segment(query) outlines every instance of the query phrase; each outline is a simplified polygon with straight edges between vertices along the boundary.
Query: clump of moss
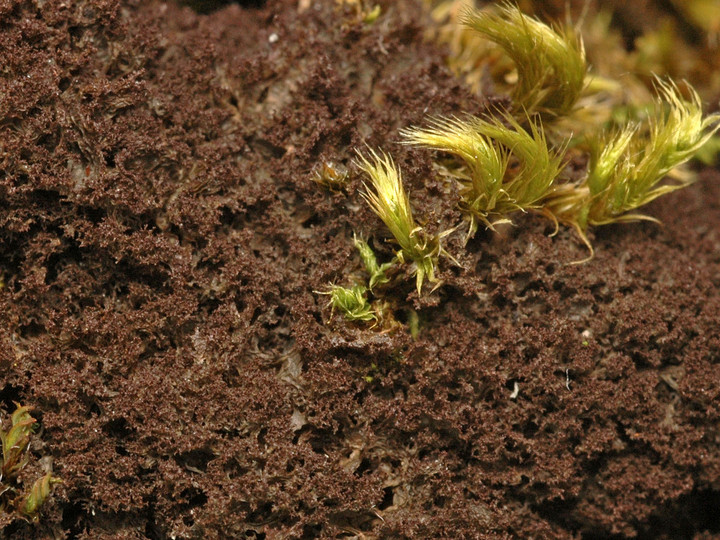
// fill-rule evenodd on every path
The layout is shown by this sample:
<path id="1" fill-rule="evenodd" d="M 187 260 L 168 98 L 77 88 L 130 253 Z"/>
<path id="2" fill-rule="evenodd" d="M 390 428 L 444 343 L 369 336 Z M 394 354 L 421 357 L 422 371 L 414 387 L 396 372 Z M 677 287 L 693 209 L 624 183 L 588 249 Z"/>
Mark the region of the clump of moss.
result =
<path id="1" fill-rule="evenodd" d="M 463 165 L 455 165 L 445 169 L 448 175 L 457 179 L 461 185 L 462 207 L 470 217 L 469 237 L 474 234 L 479 221 L 490 228 L 499 223 L 510 222 L 509 213 L 539 208 L 539 202 L 547 196 L 562 167 L 562 156 L 561 151 L 551 149 L 548 145 L 541 123 L 526 117 L 527 130 L 508 113 L 500 113 L 499 117 L 488 119 L 469 116 L 462 120 L 456 118 L 432 120 L 428 128 L 410 128 L 401 132 L 408 144 L 444 151 L 462 159 Z M 507 167 L 511 158 L 519 163 L 517 169 L 510 172 Z"/>
<path id="2" fill-rule="evenodd" d="M 687 186 L 693 180 L 692 176 L 669 183 L 659 183 L 673 169 L 692 158 L 720 127 L 720 115 L 703 116 L 699 97 L 693 89 L 688 87 L 690 100 L 683 99 L 681 92 L 675 84 L 657 79 L 659 92 L 654 111 L 645 123 L 628 122 L 615 130 L 589 133 L 587 139 L 590 149 L 590 158 L 587 173 L 579 183 L 562 185 L 546 199 L 545 207 L 558 221 L 573 226 L 593 253 L 586 235 L 587 227 L 640 220 L 656 220 L 635 210 L 662 195 Z"/>
<path id="3" fill-rule="evenodd" d="M 583 88 L 587 71 L 587 65 L 582 41 L 569 25 L 556 30 L 536 19 L 523 14 L 517 6 L 506 2 L 497 9 L 480 10 L 468 9 L 464 16 L 464 24 L 499 46 L 513 61 L 517 70 L 517 82 L 512 92 L 513 101 L 528 113 L 537 112 L 553 116 L 563 116 L 571 112 Z"/>
<path id="4" fill-rule="evenodd" d="M 425 279 L 437 285 L 436 270 L 440 255 L 449 256 L 441 245 L 441 239 L 453 231 L 447 231 L 434 235 L 429 234 L 424 227 L 418 225 L 413 216 L 409 198 L 403 186 L 401 174 L 391 157 L 386 154 L 379 155 L 371 150 L 370 160 L 359 154 L 358 166 L 370 177 L 370 187 L 366 185 L 362 195 L 373 210 L 387 226 L 400 248 L 395 255 L 401 264 L 408 262 L 412 265 L 412 271 L 416 278 L 416 286 L 419 295 Z"/>
<path id="5" fill-rule="evenodd" d="M 720 129 L 720 114 L 704 116 L 698 93 L 687 83 L 683 91 L 672 81 L 655 78 L 656 97 L 651 107 L 631 102 L 618 106 L 612 99 L 605 103 L 603 95 L 617 91 L 621 85 L 609 78 L 589 76 L 583 41 L 569 26 L 556 29 L 522 13 L 517 6 L 507 3 L 480 11 L 467 6 L 467 2 L 455 1 L 452 6 L 466 6 L 459 16 L 468 30 L 498 45 L 512 61 L 516 71 L 510 107 L 497 109 L 487 116 L 434 117 L 424 126 L 413 126 L 400 131 L 404 143 L 441 152 L 434 162 L 443 177 L 450 177 L 459 184 L 459 206 L 470 223 L 467 239 L 473 235 L 481 223 L 492 230 L 496 224 L 510 222 L 513 211 L 534 211 L 575 229 L 594 256 L 587 234 L 588 227 L 639 220 L 656 220 L 636 211 L 656 198 L 691 184 L 694 176 L 681 174 L 677 168 L 704 149 Z M 441 256 L 454 260 L 441 246 L 441 240 L 458 227 L 432 234 L 416 221 L 399 170 L 391 156 L 371 150 L 369 158 L 359 153 L 357 165 L 370 181 L 361 195 L 386 226 L 399 248 L 392 262 L 379 265 L 367 242 L 354 238 L 369 277 L 369 284 L 357 284 L 350 289 L 333 286 L 331 304 L 351 320 L 378 321 L 379 311 L 372 308 L 367 296 L 375 296 L 374 306 L 381 300 L 371 289 L 389 283 L 388 274 L 395 265 L 410 264 L 419 295 L 425 280 L 439 287 L 436 275 Z M 564 172 L 570 153 L 587 155 L 587 169 L 583 175 Z M 450 62 L 468 68 L 474 57 L 466 52 L 471 41 L 459 41 L 460 55 Z M 578 110 L 578 100 L 587 98 L 585 110 Z M 436 7 L 435 13 L 449 5 L 447 1 Z M 480 47 L 476 54 L 488 54 L 488 49 Z M 467 36 L 466 31 L 454 35 Z"/>
<path id="6" fill-rule="evenodd" d="M 533 210 L 574 228 L 594 255 L 586 233 L 588 227 L 651 218 L 635 210 L 660 196 L 691 184 L 694 175 L 677 173 L 677 168 L 697 154 L 710 163 L 708 151 L 720 126 L 720 115 L 703 116 L 700 99 L 696 91 L 686 83 L 687 100 L 675 83 L 655 78 L 657 96 L 651 106 L 633 102 L 620 104 L 602 97 L 623 87 L 618 82 L 589 73 L 582 41 L 568 26 L 555 30 L 538 20 L 521 13 L 518 7 L 508 3 L 478 11 L 462 0 L 437 4 L 433 13 L 458 21 L 501 47 L 513 61 L 517 71 L 510 112 L 501 109 L 493 120 L 472 117 L 431 119 L 428 127 L 402 130 L 406 142 L 451 154 L 456 160 L 438 159 L 445 174 L 455 178 L 461 183 L 461 208 L 471 216 L 470 234 L 474 233 L 479 222 L 491 228 L 497 223 L 510 221 L 507 215 L 516 210 Z M 562 177 L 563 152 L 572 146 L 574 152 L 586 152 L 589 157 L 587 173 L 577 181 Z M 454 45 L 450 65 L 472 67 L 467 48 L 475 42 L 459 40 L 468 30 L 448 31 L 446 26 L 440 37 Z M 581 94 L 589 94 L 586 101 L 584 110 L 575 109 Z M 508 167 L 508 156 L 515 157 L 522 167 Z M 676 176 L 672 182 L 661 183 L 665 176 Z M 482 47 L 475 53 L 488 55 Z"/>

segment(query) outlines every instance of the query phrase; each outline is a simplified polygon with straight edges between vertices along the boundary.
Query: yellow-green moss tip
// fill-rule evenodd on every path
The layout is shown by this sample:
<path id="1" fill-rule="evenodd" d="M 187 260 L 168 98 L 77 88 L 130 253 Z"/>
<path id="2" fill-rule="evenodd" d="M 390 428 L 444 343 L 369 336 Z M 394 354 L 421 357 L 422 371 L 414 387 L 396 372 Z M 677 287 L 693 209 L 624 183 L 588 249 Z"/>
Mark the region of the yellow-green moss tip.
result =
<path id="1" fill-rule="evenodd" d="M 513 100 L 529 113 L 538 112 L 553 116 L 564 116 L 572 110 L 584 86 L 587 66 L 582 40 L 568 27 L 556 30 L 534 18 L 524 15 L 516 5 L 505 3 L 498 8 L 484 10 L 468 9 L 463 18 L 464 24 L 478 32 L 502 48 L 517 66 L 518 81 L 513 93 Z"/>
<path id="2" fill-rule="evenodd" d="M 508 217 L 512 212 L 538 208 L 539 203 L 549 192 L 562 167 L 562 152 L 550 150 L 541 124 L 526 117 L 529 131 L 509 114 L 501 113 L 500 117 L 488 120 L 471 116 L 465 118 L 433 119 L 428 128 L 409 128 L 401 132 L 407 143 L 448 152 L 461 159 L 463 163 L 448 168 L 448 174 L 457 179 L 461 186 L 462 208 L 470 215 L 469 237 L 476 231 L 478 221 L 491 228 L 498 223 L 510 221 Z M 507 170 L 509 160 L 512 155 L 520 163 L 520 170 L 510 175 Z"/>
<path id="3" fill-rule="evenodd" d="M 676 84 L 657 79 L 658 97 L 653 111 L 645 124 L 629 122 L 615 130 L 588 136 L 590 159 L 586 178 L 577 185 L 565 185 L 548 197 L 545 204 L 548 211 L 560 221 L 573 226 L 589 246 L 585 233 L 587 227 L 619 222 L 654 219 L 633 211 L 662 195 L 686 186 L 693 180 L 685 179 L 660 185 L 660 181 L 674 168 L 689 160 L 720 128 L 720 115 L 703 116 L 699 98 L 694 90 L 688 86 L 689 99 L 685 100 Z"/>
<path id="4" fill-rule="evenodd" d="M 430 236 L 423 227 L 417 225 L 413 217 L 409 199 L 404 189 L 400 172 L 395 165 L 391 157 L 384 153 L 379 154 L 370 149 L 370 159 L 358 152 L 358 166 L 370 178 L 370 187 L 365 183 L 365 190 L 362 195 L 372 209 L 385 224 L 400 247 L 396 257 L 402 263 L 410 261 L 413 265 L 413 272 L 416 277 L 416 284 L 419 295 L 425 279 L 433 283 L 437 282 L 435 275 L 439 255 L 445 253 L 440 244 L 440 239 L 452 231 L 447 231 L 438 235 Z"/>

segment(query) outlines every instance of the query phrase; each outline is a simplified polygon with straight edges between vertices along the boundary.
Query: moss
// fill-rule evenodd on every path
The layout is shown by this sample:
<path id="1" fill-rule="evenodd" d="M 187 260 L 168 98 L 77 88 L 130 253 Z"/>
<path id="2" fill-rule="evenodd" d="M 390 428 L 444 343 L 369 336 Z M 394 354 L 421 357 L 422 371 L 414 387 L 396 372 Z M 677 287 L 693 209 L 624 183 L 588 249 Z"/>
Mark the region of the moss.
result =
<path id="1" fill-rule="evenodd" d="M 23 491 L 22 487 L 18 486 L 18 477 L 29 461 L 29 450 L 31 438 L 37 421 L 30 415 L 31 407 L 17 405 L 11 417 L 11 428 L 7 431 L 0 429 L 0 440 L 2 444 L 2 457 L 0 469 L 0 510 L 5 513 L 15 514 L 20 517 L 34 521 L 38 519 L 40 509 L 50 494 L 53 485 L 62 482 L 59 478 L 53 477 L 50 472 L 38 479 L 27 492 Z"/>

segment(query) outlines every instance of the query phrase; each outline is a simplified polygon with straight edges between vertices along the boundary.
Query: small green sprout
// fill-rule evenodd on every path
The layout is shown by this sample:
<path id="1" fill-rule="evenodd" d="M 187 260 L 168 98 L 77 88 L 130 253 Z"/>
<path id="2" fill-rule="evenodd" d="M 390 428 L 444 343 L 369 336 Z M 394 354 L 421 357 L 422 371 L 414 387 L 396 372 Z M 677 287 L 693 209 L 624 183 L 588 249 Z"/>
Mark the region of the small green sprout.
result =
<path id="1" fill-rule="evenodd" d="M 16 411 L 11 415 L 12 426 L 7 433 L 0 429 L 0 439 L 2 443 L 2 466 L 0 469 L 0 480 L 12 477 L 18 473 L 27 463 L 28 459 L 27 452 L 30 442 L 30 438 L 36 421 L 30 414 L 31 407 L 18 405 Z"/>
<path id="2" fill-rule="evenodd" d="M 23 499 L 19 506 L 19 510 L 21 514 L 33 521 L 37 521 L 40 509 L 50 494 L 51 489 L 54 484 L 62 483 L 61 479 L 54 477 L 48 472 L 46 475 L 36 480 L 31 490 Z"/>
<path id="3" fill-rule="evenodd" d="M 687 186 L 692 182 L 692 177 L 663 185 L 657 185 L 672 169 L 689 160 L 720 128 L 720 115 L 716 114 L 703 118 L 700 100 L 696 92 L 688 86 L 690 101 L 683 99 L 676 85 L 658 80 L 659 99 L 646 127 L 633 123 L 628 123 L 617 131 L 593 136 L 588 139 L 591 150 L 587 176 L 579 185 L 564 185 L 546 200 L 546 209 L 558 220 L 574 227 L 590 250 L 592 258 L 593 251 L 585 233 L 588 227 L 613 223 L 641 220 L 658 221 L 653 218 L 633 211 L 662 195 Z"/>
<path id="4" fill-rule="evenodd" d="M 496 10 L 481 11 L 474 9 L 466 11 L 464 23 L 501 47 L 517 66 L 518 80 L 512 98 L 527 111 L 544 113 L 553 116 L 564 116 L 572 110 L 584 86 L 587 67 L 584 48 L 581 40 L 570 27 L 554 30 L 537 19 L 524 15 L 517 6 L 506 2 Z"/>
<path id="5" fill-rule="evenodd" d="M 462 159 L 464 166 L 454 167 L 448 172 L 460 182 L 463 209 L 470 215 L 469 237 L 476 233 L 478 220 L 490 228 L 499 223 L 509 222 L 507 215 L 513 212 L 539 208 L 539 202 L 548 195 L 562 167 L 561 152 L 550 150 L 541 124 L 526 118 L 530 128 L 529 133 L 510 114 L 504 113 L 500 117 L 487 120 L 471 116 L 463 120 L 455 118 L 433 120 L 429 128 L 412 128 L 401 131 L 407 143 L 448 152 Z M 508 175 L 508 166 L 511 156 L 519 162 L 520 170 Z M 502 118 L 510 127 L 503 124 Z"/>
<path id="6" fill-rule="evenodd" d="M 435 271 L 440 254 L 450 257 L 440 245 L 441 238 L 451 233 L 452 229 L 437 235 L 429 235 L 423 227 L 417 225 L 413 217 L 409 199 L 403 187 L 401 176 L 391 157 L 384 153 L 380 156 L 371 149 L 371 161 L 358 152 L 358 166 L 370 177 L 372 189 L 366 185 L 362 194 L 372 209 L 386 225 L 400 247 L 396 257 L 401 262 L 412 261 L 418 294 L 420 293 L 425 277 L 432 283 L 437 283 Z"/>
<path id="7" fill-rule="evenodd" d="M 377 320 L 377 315 L 368 302 L 367 297 L 367 288 L 359 284 L 355 284 L 350 289 L 337 285 L 331 285 L 331 290 L 320 294 L 330 294 L 330 300 L 329 304 L 332 308 L 333 313 L 336 308 L 342 312 L 346 319 L 353 321 L 363 321 L 368 322 Z"/>
<path id="8" fill-rule="evenodd" d="M 394 260 L 379 266 L 375 254 L 367 242 L 354 235 L 353 238 L 356 249 L 357 248 L 366 270 L 370 277 L 369 284 L 370 291 L 377 285 L 383 285 L 389 282 L 386 272 L 395 264 Z"/>
<path id="9" fill-rule="evenodd" d="M 0 463 L 0 511 L 7 512 L 18 512 L 22 517 L 33 520 L 37 519 L 40 508 L 47 498 L 53 485 L 61 482 L 60 478 L 55 478 L 49 473 L 36 481 L 30 491 L 24 496 L 17 496 L 16 486 L 18 482 L 18 475 L 28 462 L 28 455 L 30 440 L 36 421 L 30 414 L 31 407 L 16 404 L 16 408 L 11 417 L 12 427 L 6 432 L 0 428 L 0 440 L 2 447 L 2 459 Z"/>
<path id="10" fill-rule="evenodd" d="M 371 383 L 375 380 L 375 376 L 373 375 L 368 374 L 368 375 L 363 376 L 363 380 L 367 383 Z M 378 373 L 379 371 L 377 364 L 373 362 L 370 366 L 369 371 L 371 373 Z"/>

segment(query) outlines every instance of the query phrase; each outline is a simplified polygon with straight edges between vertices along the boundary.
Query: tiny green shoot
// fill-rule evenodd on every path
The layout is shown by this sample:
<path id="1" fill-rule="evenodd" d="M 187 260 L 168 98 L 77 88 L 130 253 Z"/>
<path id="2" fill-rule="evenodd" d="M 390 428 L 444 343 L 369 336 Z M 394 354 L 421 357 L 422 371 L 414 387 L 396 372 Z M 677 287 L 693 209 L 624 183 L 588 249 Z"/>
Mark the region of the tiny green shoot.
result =
<path id="1" fill-rule="evenodd" d="M 395 260 L 379 265 L 374 252 L 367 242 L 355 235 L 353 237 L 355 246 L 359 253 L 366 270 L 370 277 L 369 282 L 369 289 L 371 290 L 378 285 L 383 285 L 389 282 L 386 272 L 395 265 Z"/>
<path id="2" fill-rule="evenodd" d="M 377 315 L 370 305 L 367 299 L 367 289 L 364 285 L 356 284 L 349 288 L 332 284 L 330 290 L 320 293 L 330 295 L 329 305 L 334 313 L 336 309 L 341 312 L 347 320 L 368 322 L 377 320 Z"/>
<path id="3" fill-rule="evenodd" d="M 342 6 L 354 6 L 357 19 L 365 24 L 369 25 L 374 23 L 382 13 L 382 7 L 378 4 L 373 5 L 367 0 L 336 0 L 336 3 Z"/>
<path id="4" fill-rule="evenodd" d="M 364 14 L 363 19 L 364 24 L 371 24 L 375 22 L 381 14 L 381 5 L 375 5 L 368 11 Z"/>
<path id="5" fill-rule="evenodd" d="M 19 506 L 19 510 L 22 515 L 33 521 L 37 521 L 39 516 L 39 511 L 42 506 L 50 494 L 51 489 L 54 484 L 62 483 L 61 479 L 54 477 L 49 473 L 47 474 L 35 481 L 35 482 L 29 493 L 23 498 Z"/>
<path id="6" fill-rule="evenodd" d="M 11 427 L 7 432 L 0 428 L 0 442 L 2 446 L 2 458 L 0 462 L 0 512 L 17 512 L 21 517 L 35 521 L 38 519 L 40 508 L 48 497 L 53 484 L 62 483 L 60 479 L 54 477 L 49 473 L 36 481 L 31 489 L 23 496 L 17 494 L 18 477 L 23 468 L 27 465 L 29 458 L 29 449 L 31 436 L 37 421 L 30 415 L 31 407 L 17 405 L 16 409 L 11 416 Z"/>
<path id="7" fill-rule="evenodd" d="M 27 452 L 30 442 L 30 438 L 36 421 L 30 414 L 31 407 L 25 406 L 18 406 L 11 416 L 12 428 L 6 433 L 0 429 L 0 439 L 2 443 L 2 466 L 0 469 L 0 479 L 10 478 L 17 474 L 27 463 L 28 459 Z"/>
<path id="8" fill-rule="evenodd" d="M 411 336 L 413 340 L 417 340 L 419 336 L 420 332 L 420 319 L 418 313 L 415 309 L 409 308 L 407 316 L 407 323 Z"/>

